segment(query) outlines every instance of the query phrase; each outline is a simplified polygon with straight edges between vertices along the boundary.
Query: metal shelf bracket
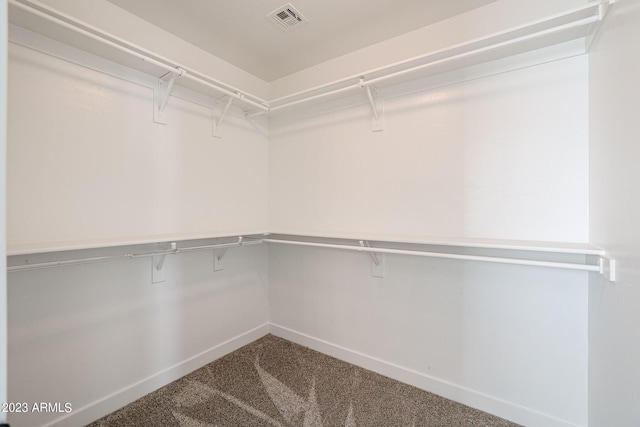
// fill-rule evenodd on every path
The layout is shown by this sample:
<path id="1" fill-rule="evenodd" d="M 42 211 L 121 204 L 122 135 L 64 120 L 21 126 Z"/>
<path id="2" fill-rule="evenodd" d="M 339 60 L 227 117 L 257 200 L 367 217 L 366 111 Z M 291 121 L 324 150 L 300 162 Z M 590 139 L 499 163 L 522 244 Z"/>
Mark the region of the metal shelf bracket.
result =
<path id="1" fill-rule="evenodd" d="M 384 104 L 380 101 L 376 103 L 377 92 L 375 88 L 370 85 L 365 83 L 364 77 L 361 77 L 359 83 L 360 87 L 364 88 L 367 95 L 368 100 L 372 110 L 372 131 L 375 132 L 384 131 Z"/>
<path id="2" fill-rule="evenodd" d="M 166 124 L 165 108 L 167 104 L 177 77 L 186 75 L 186 71 L 178 66 L 175 72 L 171 72 L 171 78 L 167 81 L 163 80 L 162 78 L 158 79 L 156 87 L 154 89 L 154 123 L 161 124 Z"/>
<path id="3" fill-rule="evenodd" d="M 167 253 L 164 253 L 159 255 L 154 255 L 152 258 L 152 283 L 159 283 L 165 281 L 165 271 L 163 268 Z M 170 249 L 174 255 L 177 250 L 177 243 L 172 241 L 170 245 Z"/>
<path id="4" fill-rule="evenodd" d="M 385 261 L 385 254 L 381 253 L 379 254 L 375 252 L 369 251 L 372 260 L 371 271 L 372 276 L 375 277 L 383 278 L 385 273 L 384 267 Z M 364 240 L 360 240 L 359 243 L 360 247 L 367 248 L 371 249 L 372 247 L 368 241 Z"/>
<path id="5" fill-rule="evenodd" d="M 228 248 L 218 249 L 214 250 L 214 272 L 220 271 L 224 269 L 223 259 L 227 252 Z M 243 236 L 238 236 L 237 246 L 241 246 L 245 243 L 243 241 Z"/>
<path id="6" fill-rule="evenodd" d="M 216 120 L 214 115 L 213 131 L 212 136 L 217 138 L 221 138 L 219 131 L 222 124 L 234 99 L 233 97 L 229 96 L 227 101 L 225 105 L 221 111 L 220 115 Z M 237 94 L 240 100 L 243 100 L 244 95 L 238 92 Z M 217 105 L 221 100 L 216 100 Z"/>

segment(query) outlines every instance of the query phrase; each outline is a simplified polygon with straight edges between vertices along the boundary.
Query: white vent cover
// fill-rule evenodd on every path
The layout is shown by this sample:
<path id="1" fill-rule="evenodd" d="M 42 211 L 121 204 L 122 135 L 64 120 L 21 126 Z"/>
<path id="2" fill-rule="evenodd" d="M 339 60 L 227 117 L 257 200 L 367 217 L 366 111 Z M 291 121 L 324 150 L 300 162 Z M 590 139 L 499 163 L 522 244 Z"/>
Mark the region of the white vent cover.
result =
<path id="1" fill-rule="evenodd" d="M 288 3 L 270 13 L 265 16 L 284 30 L 288 30 L 298 25 L 308 21 L 304 16 L 289 3 Z"/>

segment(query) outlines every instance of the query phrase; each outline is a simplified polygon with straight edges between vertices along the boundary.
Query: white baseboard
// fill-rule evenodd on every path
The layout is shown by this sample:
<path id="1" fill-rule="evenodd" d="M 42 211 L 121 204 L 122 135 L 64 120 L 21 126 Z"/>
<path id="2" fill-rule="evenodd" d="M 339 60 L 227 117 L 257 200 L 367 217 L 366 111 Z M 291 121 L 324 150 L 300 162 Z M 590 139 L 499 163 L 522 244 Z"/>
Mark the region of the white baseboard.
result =
<path id="1" fill-rule="evenodd" d="M 276 324 L 271 323 L 270 328 L 271 334 L 331 356 L 438 395 L 525 426 L 538 427 L 577 427 L 576 424 L 556 418 L 547 414 L 444 380 L 347 348 L 311 336 Z"/>
<path id="2" fill-rule="evenodd" d="M 180 378 L 189 373 L 270 333 L 277 336 L 375 372 L 466 405 L 512 421 L 524 426 L 539 427 L 577 427 L 574 424 L 502 399 L 383 360 L 273 323 L 266 323 L 217 345 L 151 376 L 123 388 L 81 408 L 76 408 L 71 412 L 43 426 L 44 427 L 81 427 L 128 404 L 149 393 Z"/>
<path id="3" fill-rule="evenodd" d="M 138 399 L 143 396 L 192 372 L 211 362 L 232 352 L 268 334 L 270 330 L 270 325 L 266 323 L 230 339 L 161 371 L 151 376 L 125 387 L 81 408 L 74 408 L 73 411 L 43 426 L 44 427 L 79 427 L 84 426 Z"/>

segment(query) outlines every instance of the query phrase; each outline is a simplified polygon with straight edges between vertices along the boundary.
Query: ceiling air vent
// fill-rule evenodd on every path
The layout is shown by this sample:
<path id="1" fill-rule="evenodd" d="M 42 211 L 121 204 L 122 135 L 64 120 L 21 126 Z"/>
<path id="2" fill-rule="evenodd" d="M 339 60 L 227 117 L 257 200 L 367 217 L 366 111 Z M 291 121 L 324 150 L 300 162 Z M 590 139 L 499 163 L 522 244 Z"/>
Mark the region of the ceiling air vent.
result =
<path id="1" fill-rule="evenodd" d="M 308 21 L 304 16 L 289 3 L 284 5 L 270 13 L 266 15 L 266 17 L 277 24 L 281 29 L 288 30 L 298 25 Z"/>

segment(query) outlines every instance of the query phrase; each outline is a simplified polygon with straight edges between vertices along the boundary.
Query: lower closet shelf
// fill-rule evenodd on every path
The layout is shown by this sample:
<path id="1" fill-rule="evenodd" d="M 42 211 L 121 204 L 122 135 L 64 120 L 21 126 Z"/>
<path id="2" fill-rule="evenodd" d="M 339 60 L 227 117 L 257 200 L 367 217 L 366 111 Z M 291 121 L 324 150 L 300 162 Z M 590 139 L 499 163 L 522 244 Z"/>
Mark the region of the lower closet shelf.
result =
<path id="1" fill-rule="evenodd" d="M 565 269 L 607 274 L 610 280 L 614 281 L 615 277 L 615 261 L 608 258 L 603 250 L 589 245 L 533 242 L 529 244 L 520 241 L 472 240 L 468 241 L 437 239 L 417 241 L 405 241 L 373 240 L 280 234 L 272 234 L 262 239 L 265 243 L 326 248 L 370 253 L 374 263 L 378 265 L 377 254 L 391 254 L 486 262 Z M 562 261 L 563 257 L 572 257 L 572 262 Z"/>

